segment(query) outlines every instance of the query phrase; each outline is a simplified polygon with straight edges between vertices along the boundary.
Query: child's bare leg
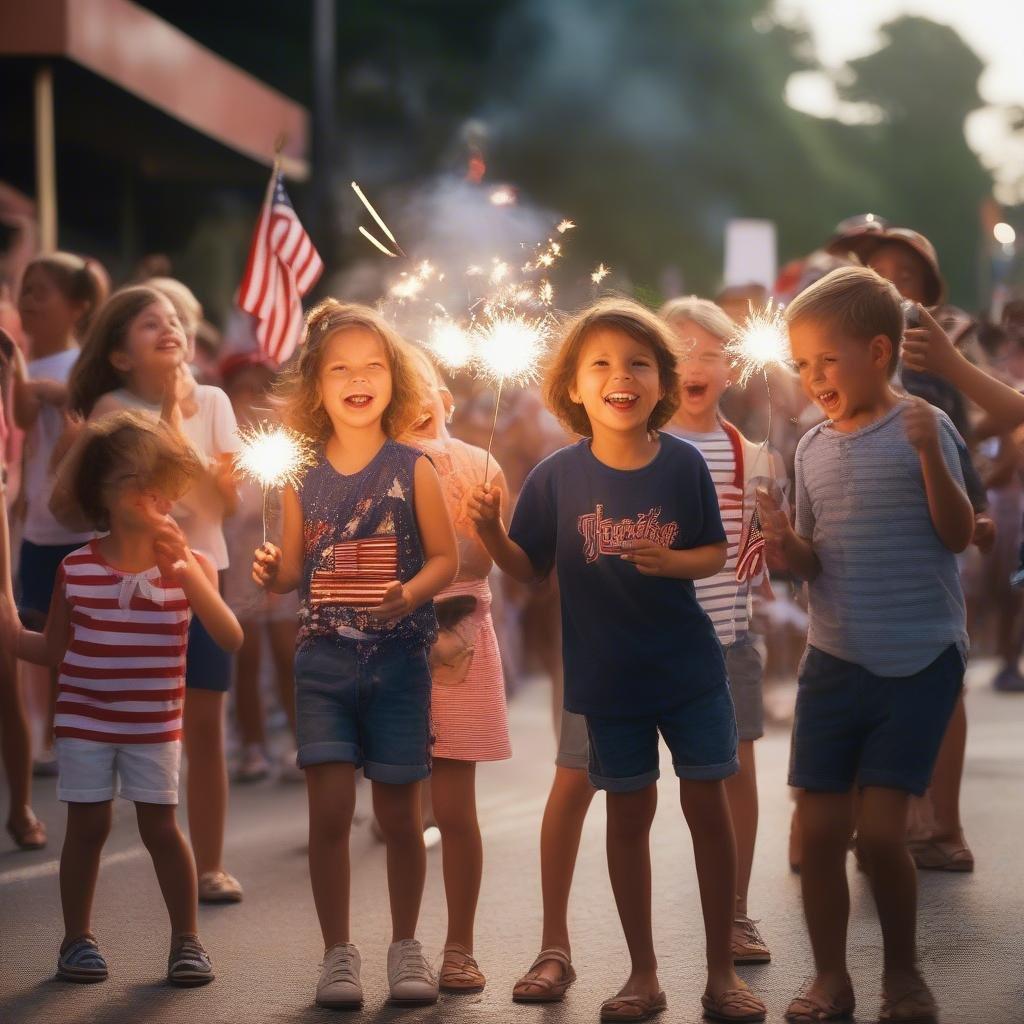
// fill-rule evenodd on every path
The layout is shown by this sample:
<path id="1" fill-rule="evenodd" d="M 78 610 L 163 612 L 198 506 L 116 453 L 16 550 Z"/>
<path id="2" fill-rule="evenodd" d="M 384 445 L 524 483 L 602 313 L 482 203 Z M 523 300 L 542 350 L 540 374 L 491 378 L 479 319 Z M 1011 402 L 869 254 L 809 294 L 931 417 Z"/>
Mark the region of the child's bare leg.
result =
<path id="1" fill-rule="evenodd" d="M 268 628 L 272 655 L 275 668 L 278 698 L 289 722 L 293 737 L 295 733 L 295 704 L 294 661 L 297 625 L 296 620 L 271 621 Z"/>
<path id="2" fill-rule="evenodd" d="M 187 783 L 189 831 L 198 874 L 222 870 L 223 845 L 228 799 L 228 781 L 223 723 L 226 693 L 218 691 L 192 688 L 187 691 L 184 713 L 184 745 L 188 763 Z"/>
<path id="3" fill-rule="evenodd" d="M 916 974 L 917 872 L 906 845 L 904 824 L 909 798 L 905 792 L 881 787 L 865 787 L 858 819 L 858 843 L 868 866 L 868 873 L 877 906 L 883 936 L 885 977 L 896 982 Z"/>
<path id="4" fill-rule="evenodd" d="M 681 804 L 691 835 L 705 927 L 708 970 L 707 994 L 716 995 L 741 985 L 734 969 L 731 947 L 731 930 L 736 904 L 736 850 L 731 817 L 724 783 L 719 781 L 680 780 Z"/>
<path id="5" fill-rule="evenodd" d="M 6 652 L 0 655 L 0 749 L 10 797 L 8 817 L 8 824 L 17 830 L 26 827 L 33 818 L 31 807 L 31 745 L 28 722 L 22 700 L 17 661 Z"/>
<path id="6" fill-rule="evenodd" d="M 93 803 L 68 803 L 68 816 L 66 833 L 60 861 L 60 890 L 65 929 L 64 944 L 89 932 L 91 925 L 91 911 L 102 849 L 110 830 L 112 818 L 112 800 Z"/>
<path id="7" fill-rule="evenodd" d="M 170 920 L 172 939 L 182 935 L 195 935 L 198 930 L 198 904 L 196 871 L 190 848 L 177 823 L 175 805 L 171 805 L 137 802 L 135 806 L 140 836 L 151 857 Z"/>
<path id="8" fill-rule="evenodd" d="M 741 740 L 738 747 L 739 771 L 725 780 L 725 787 L 736 845 L 736 895 L 735 912 L 745 916 L 748 912 L 748 893 L 755 849 L 759 812 L 754 746 L 752 740 Z"/>
<path id="9" fill-rule="evenodd" d="M 305 770 L 309 809 L 309 847 L 308 854 L 311 886 L 325 948 L 349 941 L 350 876 L 349 837 L 355 806 L 355 769 L 352 763 L 329 763 L 309 766 Z"/>
<path id="10" fill-rule="evenodd" d="M 955 706 L 943 739 L 933 773 L 930 793 L 935 821 L 935 833 L 931 838 L 942 842 L 963 843 L 963 832 L 960 817 L 960 790 L 966 750 L 967 721 L 963 695 L 962 693 Z"/>
<path id="11" fill-rule="evenodd" d="M 801 887 L 805 914 L 816 966 L 816 975 L 810 994 L 827 1000 L 845 992 L 849 985 L 846 961 L 846 943 L 849 913 L 849 896 L 846 868 L 848 846 L 854 823 L 854 803 L 852 793 L 822 793 L 801 790 L 798 799 L 801 833 Z"/>
<path id="12" fill-rule="evenodd" d="M 649 835 L 657 804 L 657 786 L 653 783 L 638 791 L 621 793 L 607 792 L 607 854 L 610 879 L 631 959 L 631 973 L 618 995 L 650 995 L 660 991 L 651 922 L 651 871 Z M 729 896 L 731 914 L 732 884 L 731 878 Z"/>
<path id="13" fill-rule="evenodd" d="M 446 943 L 457 943 L 471 953 L 473 946 L 475 916 L 482 876 L 483 848 L 477 816 L 475 784 L 476 763 L 439 758 L 434 760 L 431 780 L 421 788 L 431 790 L 434 815 L 441 833 L 444 883 L 448 916 Z"/>
<path id="14" fill-rule="evenodd" d="M 420 802 L 420 783 L 392 784 L 373 781 L 372 791 L 374 812 L 383 834 L 387 852 L 387 872 L 393 931 L 392 942 L 415 938 L 426 872 L 426 853 L 423 836 Z"/>
<path id="15" fill-rule="evenodd" d="M 239 730 L 243 744 L 247 746 L 254 744 L 263 745 L 265 741 L 265 729 L 262 702 L 259 688 L 261 659 L 262 631 L 255 621 L 246 621 L 243 625 L 244 640 L 235 657 L 235 708 Z"/>

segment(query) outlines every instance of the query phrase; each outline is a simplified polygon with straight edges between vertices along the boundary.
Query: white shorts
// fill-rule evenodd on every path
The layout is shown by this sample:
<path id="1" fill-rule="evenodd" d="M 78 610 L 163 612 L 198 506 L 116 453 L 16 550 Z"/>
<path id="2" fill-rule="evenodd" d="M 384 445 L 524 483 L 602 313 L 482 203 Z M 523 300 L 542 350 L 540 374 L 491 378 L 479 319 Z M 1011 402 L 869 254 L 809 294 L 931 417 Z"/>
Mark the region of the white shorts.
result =
<path id="1" fill-rule="evenodd" d="M 110 801 L 119 792 L 121 797 L 137 802 L 171 805 L 177 805 L 181 751 L 181 741 L 115 744 L 72 737 L 58 737 L 54 743 L 59 772 L 57 797 L 64 802 L 87 803 Z"/>

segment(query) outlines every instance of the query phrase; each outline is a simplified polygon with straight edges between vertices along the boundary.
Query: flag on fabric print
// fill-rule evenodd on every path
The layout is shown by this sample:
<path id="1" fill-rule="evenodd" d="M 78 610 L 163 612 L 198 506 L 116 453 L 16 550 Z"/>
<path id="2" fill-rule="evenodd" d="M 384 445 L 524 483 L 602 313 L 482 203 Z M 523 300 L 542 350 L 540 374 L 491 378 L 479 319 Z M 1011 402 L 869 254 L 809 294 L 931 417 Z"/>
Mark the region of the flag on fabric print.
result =
<path id="1" fill-rule="evenodd" d="M 315 570 L 312 576 L 310 590 L 310 603 L 314 608 L 326 605 L 373 606 L 381 603 L 388 585 L 398 578 L 397 540 L 393 535 L 337 543 L 326 553 L 332 568 Z"/>
<path id="2" fill-rule="evenodd" d="M 756 505 L 748 528 L 741 542 L 737 560 L 735 576 L 737 582 L 744 583 L 759 575 L 764 568 L 765 550 L 766 541 L 761 527 L 758 509 Z"/>
<path id="3" fill-rule="evenodd" d="M 279 365 L 291 356 L 299 339 L 303 317 L 301 299 L 312 287 L 323 271 L 322 260 L 300 221 L 285 190 L 281 173 L 276 170 L 254 233 L 245 274 L 238 293 L 238 306 L 257 320 L 257 340 L 263 354 Z"/>

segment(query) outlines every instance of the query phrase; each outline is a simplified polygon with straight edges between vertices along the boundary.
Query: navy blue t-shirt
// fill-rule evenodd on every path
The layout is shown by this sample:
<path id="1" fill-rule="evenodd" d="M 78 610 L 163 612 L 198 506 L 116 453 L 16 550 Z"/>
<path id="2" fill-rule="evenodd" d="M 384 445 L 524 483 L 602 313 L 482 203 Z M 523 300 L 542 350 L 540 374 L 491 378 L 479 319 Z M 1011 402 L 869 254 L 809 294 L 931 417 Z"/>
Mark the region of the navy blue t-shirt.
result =
<path id="1" fill-rule="evenodd" d="M 509 529 L 511 539 L 522 547 L 540 576 L 557 568 L 561 597 L 566 709 L 576 713 L 615 717 L 644 716 L 670 709 L 706 689 L 725 684 L 723 655 L 710 620 L 696 600 L 693 581 L 647 576 L 621 557 L 624 540 L 647 539 L 674 549 L 693 548 L 726 541 L 712 477 L 698 448 L 685 441 L 661 432 L 659 452 L 645 468 L 621 471 L 604 465 L 592 453 L 589 438 L 563 448 L 540 463 L 526 478 Z"/>

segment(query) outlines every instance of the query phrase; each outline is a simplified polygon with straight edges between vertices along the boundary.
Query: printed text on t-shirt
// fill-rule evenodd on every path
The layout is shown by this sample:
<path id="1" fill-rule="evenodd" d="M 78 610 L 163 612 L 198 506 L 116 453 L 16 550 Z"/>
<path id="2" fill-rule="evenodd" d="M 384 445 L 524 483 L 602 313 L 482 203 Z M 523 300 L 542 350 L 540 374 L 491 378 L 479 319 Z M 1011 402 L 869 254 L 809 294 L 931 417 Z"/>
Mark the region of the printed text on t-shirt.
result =
<path id="1" fill-rule="evenodd" d="M 619 520 L 604 517 L 604 506 L 598 503 L 594 512 L 578 516 L 578 529 L 584 540 L 584 554 L 588 564 L 594 562 L 601 555 L 618 555 L 623 552 L 623 542 L 635 540 L 648 540 L 659 546 L 670 547 L 680 531 L 676 522 L 662 523 L 658 522 L 662 510 L 660 506 L 638 515 L 636 519 L 626 518 Z"/>

